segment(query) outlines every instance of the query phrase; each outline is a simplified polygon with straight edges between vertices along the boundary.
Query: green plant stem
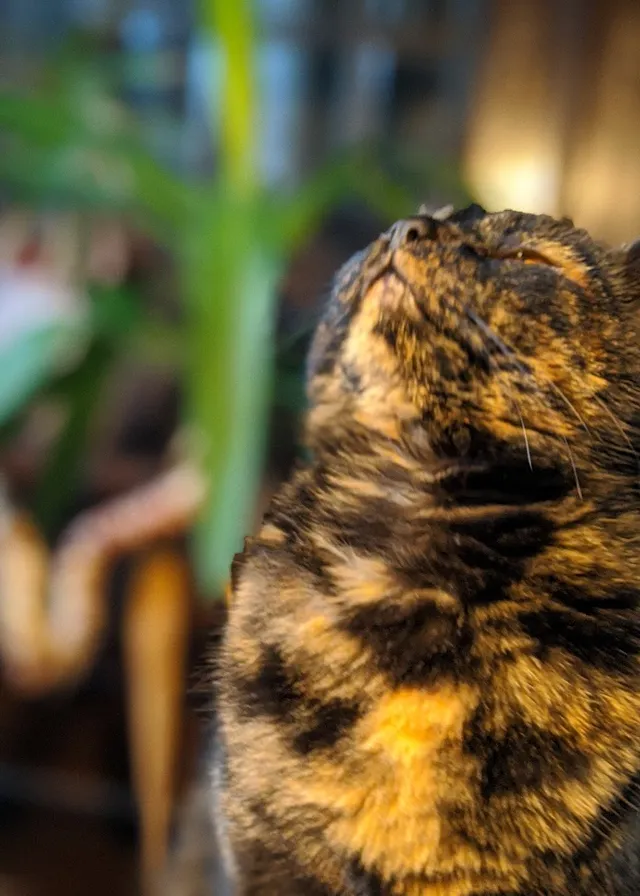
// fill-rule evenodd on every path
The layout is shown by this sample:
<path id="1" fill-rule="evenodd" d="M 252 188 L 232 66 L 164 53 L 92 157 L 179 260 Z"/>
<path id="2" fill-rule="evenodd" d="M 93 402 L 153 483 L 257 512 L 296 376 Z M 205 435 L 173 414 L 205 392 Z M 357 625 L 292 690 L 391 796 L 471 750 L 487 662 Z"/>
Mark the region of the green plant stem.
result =
<path id="1" fill-rule="evenodd" d="M 259 482 L 270 385 L 270 326 L 275 282 L 256 220 L 261 190 L 256 163 L 254 52 L 255 39 L 250 0 L 201 0 L 202 29 L 212 42 L 219 41 L 225 62 L 219 122 L 211 122 L 213 132 L 221 131 L 220 167 L 215 188 L 204 193 L 198 212 L 192 216 L 183 232 L 182 276 L 188 312 L 189 354 L 187 361 L 187 422 L 196 442 L 195 448 L 211 484 L 211 491 L 195 535 L 195 560 L 199 583 L 205 597 L 220 595 L 233 553 L 241 548 L 242 535 L 247 531 Z"/>
<path id="2" fill-rule="evenodd" d="M 219 126 L 221 134 L 221 162 L 223 179 L 231 190 L 241 195 L 246 195 L 255 191 L 259 181 L 256 165 L 255 150 L 257 145 L 256 134 L 256 112 L 254 59 L 255 33 L 250 0 L 202 0 L 202 27 L 211 39 L 220 41 L 224 57 L 224 76 L 221 100 L 221 118 L 219 122 L 211 122 L 213 131 Z"/>

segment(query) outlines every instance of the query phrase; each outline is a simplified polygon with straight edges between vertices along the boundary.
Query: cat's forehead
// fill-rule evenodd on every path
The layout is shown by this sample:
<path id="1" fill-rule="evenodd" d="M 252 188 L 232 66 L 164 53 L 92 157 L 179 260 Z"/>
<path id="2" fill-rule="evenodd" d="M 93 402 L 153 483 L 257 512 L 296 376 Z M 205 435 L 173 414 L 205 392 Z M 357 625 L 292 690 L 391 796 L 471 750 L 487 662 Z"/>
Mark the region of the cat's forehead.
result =
<path id="1" fill-rule="evenodd" d="M 450 206 L 445 214 L 434 214 L 437 220 L 448 223 L 461 231 L 477 237 L 490 243 L 501 243 L 505 240 L 515 241 L 537 239 L 552 240 L 568 245 L 591 241 L 586 232 L 576 228 L 572 220 L 566 217 L 557 219 L 547 215 L 526 213 L 508 209 L 497 212 L 488 212 L 476 203 L 456 211 Z"/>

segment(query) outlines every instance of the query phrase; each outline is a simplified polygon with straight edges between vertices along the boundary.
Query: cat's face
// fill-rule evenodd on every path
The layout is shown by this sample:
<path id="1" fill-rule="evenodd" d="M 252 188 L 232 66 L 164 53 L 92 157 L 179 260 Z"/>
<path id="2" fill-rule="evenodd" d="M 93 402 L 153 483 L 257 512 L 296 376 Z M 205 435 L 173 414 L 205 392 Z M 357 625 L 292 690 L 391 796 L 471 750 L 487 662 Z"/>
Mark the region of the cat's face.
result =
<path id="1" fill-rule="evenodd" d="M 568 221 L 511 212 L 488 214 L 476 206 L 439 220 L 424 215 L 398 223 L 343 268 L 309 356 L 310 440 L 326 425 L 334 427 L 347 419 L 394 439 L 409 427 L 423 432 L 437 456 L 471 457 L 493 443 L 519 453 L 531 463 L 537 458 L 562 457 L 566 463 L 588 464 L 594 440 L 613 445 L 616 456 L 634 454 L 634 410 L 640 408 L 638 334 L 638 266 L 633 250 L 606 250 Z"/>

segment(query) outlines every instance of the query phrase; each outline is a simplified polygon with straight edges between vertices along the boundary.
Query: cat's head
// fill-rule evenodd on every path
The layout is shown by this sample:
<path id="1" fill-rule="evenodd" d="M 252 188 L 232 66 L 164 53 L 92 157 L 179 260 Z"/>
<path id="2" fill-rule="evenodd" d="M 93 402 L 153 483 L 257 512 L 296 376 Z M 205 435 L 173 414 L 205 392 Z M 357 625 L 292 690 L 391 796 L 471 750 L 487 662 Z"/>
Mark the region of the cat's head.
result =
<path id="1" fill-rule="evenodd" d="M 423 214 L 397 223 L 339 271 L 331 300 L 315 337 L 309 358 L 310 438 L 313 444 L 352 426 L 386 439 L 406 439 L 407 433 L 422 434 L 436 457 L 472 458 L 490 452 L 517 457 L 528 465 L 553 463 L 567 468 L 616 464 L 637 472 L 638 416 L 640 409 L 640 346 L 638 340 L 640 289 L 640 253 L 636 247 L 608 250 L 568 221 L 507 211 L 490 215 L 473 205 L 462 212 L 431 216 Z"/>

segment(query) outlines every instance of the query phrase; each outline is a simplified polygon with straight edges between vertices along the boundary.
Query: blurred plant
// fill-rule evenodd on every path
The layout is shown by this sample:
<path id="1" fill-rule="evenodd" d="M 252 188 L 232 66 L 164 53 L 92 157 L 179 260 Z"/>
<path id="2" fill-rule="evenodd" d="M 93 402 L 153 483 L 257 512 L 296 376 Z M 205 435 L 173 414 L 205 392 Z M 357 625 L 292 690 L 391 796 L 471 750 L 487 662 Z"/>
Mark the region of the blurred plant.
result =
<path id="1" fill-rule="evenodd" d="M 6 91 L 0 95 L 0 126 L 5 130 L 0 147 L 0 175 L 23 200 L 88 210 L 113 209 L 132 214 L 175 252 L 186 318 L 178 333 L 142 314 L 135 296 L 120 287 L 91 288 L 83 351 L 63 378 L 59 374 L 60 327 L 47 323 L 28 331 L 8 349 L 0 345 L 0 361 L 11 385 L 9 398 L 0 391 L 0 425 L 8 423 L 40 389 L 55 389 L 68 405 L 68 419 L 41 480 L 34 504 L 39 522 L 49 531 L 56 528 L 102 384 L 118 354 L 144 341 L 150 332 L 181 347 L 186 398 L 185 424 L 187 456 L 203 471 L 210 490 L 194 534 L 195 564 L 201 593 L 208 597 L 221 593 L 232 557 L 249 526 L 261 468 L 273 370 L 273 324 L 276 287 L 289 257 L 330 205 L 350 194 L 359 196 L 390 220 L 412 210 L 413 195 L 387 179 L 367 154 L 356 153 L 320 171 L 292 197 L 270 192 L 261 181 L 256 164 L 256 98 L 254 59 L 256 38 L 249 0 L 201 0 L 201 27 L 206 40 L 219 42 L 225 61 L 219 121 L 211 108 L 211 131 L 220 135 L 216 177 L 209 182 L 193 184 L 174 175 L 149 152 L 140 131 L 107 92 L 114 72 L 71 56 L 52 69 L 41 92 L 35 95 Z M 449 193 L 461 195 L 460 185 L 450 176 Z"/>

